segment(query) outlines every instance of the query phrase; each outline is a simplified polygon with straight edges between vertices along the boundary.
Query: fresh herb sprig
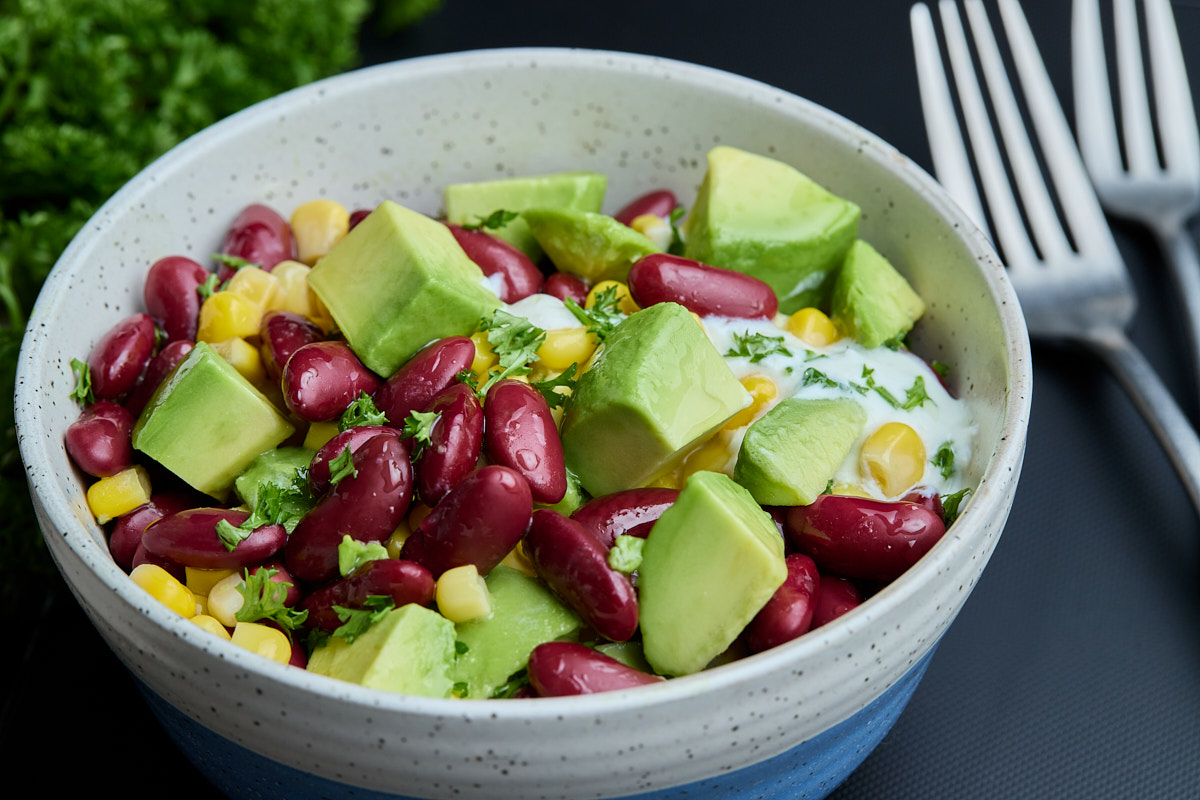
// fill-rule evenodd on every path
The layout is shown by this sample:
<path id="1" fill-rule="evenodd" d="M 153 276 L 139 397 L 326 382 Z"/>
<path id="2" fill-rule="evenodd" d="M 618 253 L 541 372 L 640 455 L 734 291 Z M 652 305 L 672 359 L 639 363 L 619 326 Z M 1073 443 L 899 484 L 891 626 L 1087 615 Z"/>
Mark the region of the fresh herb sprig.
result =
<path id="1" fill-rule="evenodd" d="M 493 372 L 477 392 L 482 396 L 486 394 L 492 385 L 505 378 L 529 374 L 532 370 L 531 363 L 537 359 L 537 351 L 546 340 L 546 332 L 534 325 L 525 318 L 497 309 L 493 315 L 480 320 L 477 330 L 486 332 L 488 341 L 497 356 L 500 369 Z"/>

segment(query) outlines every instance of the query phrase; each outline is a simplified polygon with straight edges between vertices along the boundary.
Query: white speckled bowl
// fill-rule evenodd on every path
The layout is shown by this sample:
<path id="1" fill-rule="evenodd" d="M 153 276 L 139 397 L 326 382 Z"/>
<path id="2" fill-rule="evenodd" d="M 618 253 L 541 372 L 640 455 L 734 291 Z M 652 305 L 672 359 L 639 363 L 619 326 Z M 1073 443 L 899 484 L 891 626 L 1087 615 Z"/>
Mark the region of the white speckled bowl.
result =
<path id="1" fill-rule="evenodd" d="M 876 137 L 820 107 L 760 83 L 679 62 L 615 53 L 544 49 L 486 51 L 411 60 L 339 76 L 268 101 L 196 135 L 151 165 L 104 206 L 75 239 L 45 284 L 21 351 L 16 406 L 21 449 L 45 538 L 71 589 L 107 642 L 139 680 L 167 729 L 218 787 L 231 794 L 280 797 L 376 796 L 513 798 L 825 796 L 854 768 L 892 725 L 988 560 L 1009 512 L 1024 450 L 1031 384 L 1027 336 L 1015 296 L 991 247 L 927 174 Z M 575 698 L 503 701 L 438 700 L 381 693 L 270 662 L 200 630 L 148 598 L 109 558 L 103 532 L 89 517 L 81 478 L 64 453 L 63 432 L 76 415 L 69 360 L 85 356 L 107 328 L 140 307 L 142 277 L 153 260 L 171 253 L 203 259 L 216 250 L 232 217 L 247 203 L 263 201 L 287 215 L 298 203 L 324 195 L 355 209 L 389 198 L 430 213 L 439 209 L 442 188 L 449 182 L 568 169 L 593 169 L 609 174 L 609 211 L 642 191 L 666 185 L 687 202 L 702 176 L 706 151 L 721 142 L 788 161 L 863 208 L 861 235 L 893 260 L 926 299 L 929 311 L 912 336 L 917 351 L 955 366 L 956 386 L 979 422 L 980 441 L 967 471 L 979 488 L 958 523 L 920 563 L 861 607 L 788 645 L 703 673 L 639 690 Z"/>

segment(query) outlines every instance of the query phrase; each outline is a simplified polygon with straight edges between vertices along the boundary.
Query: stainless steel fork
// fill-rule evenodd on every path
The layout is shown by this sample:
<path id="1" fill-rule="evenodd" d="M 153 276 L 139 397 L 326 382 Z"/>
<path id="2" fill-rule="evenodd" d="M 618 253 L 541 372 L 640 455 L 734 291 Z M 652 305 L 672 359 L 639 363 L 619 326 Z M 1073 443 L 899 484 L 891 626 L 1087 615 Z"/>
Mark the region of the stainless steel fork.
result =
<path id="1" fill-rule="evenodd" d="M 1200 511 L 1200 439 L 1163 383 L 1124 332 L 1136 305 L 1128 274 L 1089 179 L 1018 1 L 1000 0 L 999 5 L 1012 56 L 1043 155 L 1067 228 L 1060 220 L 1022 117 L 982 0 L 963 1 L 1017 194 L 1013 191 L 975 71 L 971 51 L 955 0 L 941 0 L 938 6 L 950 64 L 986 202 L 995 230 L 993 239 L 1000 248 L 1033 338 L 1076 342 L 1093 350 L 1113 371 L 1147 419 L 1180 476 L 1193 505 Z M 987 226 L 942 61 L 936 29 L 927 5 L 914 5 L 910 15 L 923 109 L 937 178 L 986 231 Z"/>

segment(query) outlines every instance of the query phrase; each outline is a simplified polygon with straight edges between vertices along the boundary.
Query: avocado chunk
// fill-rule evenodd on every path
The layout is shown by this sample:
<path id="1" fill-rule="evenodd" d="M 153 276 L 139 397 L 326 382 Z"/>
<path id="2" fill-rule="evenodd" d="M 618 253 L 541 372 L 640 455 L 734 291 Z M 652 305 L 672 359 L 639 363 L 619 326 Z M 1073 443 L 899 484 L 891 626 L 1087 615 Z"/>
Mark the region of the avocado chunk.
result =
<path id="1" fill-rule="evenodd" d="M 309 671 L 380 690 L 430 697 L 449 697 L 453 686 L 450 675 L 455 655 L 455 633 L 453 623 L 434 611 L 413 602 L 390 611 L 350 642 L 336 635 L 314 650 L 308 661 Z"/>
<path id="2" fill-rule="evenodd" d="M 849 398 L 827 399 L 790 398 L 781 402 L 749 426 L 743 439 L 734 470 L 734 479 L 748 490 L 757 502 L 763 505 L 795 506 L 811 504 L 827 486 L 857 440 L 866 422 L 866 412 L 860 404 Z"/>
<path id="3" fill-rule="evenodd" d="M 905 279 L 886 258 L 865 241 L 856 240 L 848 252 L 834 284 L 830 305 L 834 323 L 866 348 L 874 348 L 907 333 L 924 312 L 926 305 Z"/>
<path id="4" fill-rule="evenodd" d="M 658 303 L 635 313 L 622 321 L 595 351 L 566 406 L 560 431 L 567 467 L 578 475 L 584 489 L 593 496 L 646 485 L 673 467 L 687 453 L 750 403 L 750 396 L 690 312 L 676 303 Z"/>
<path id="5" fill-rule="evenodd" d="M 342 334 L 364 365 L 381 376 L 389 376 L 431 340 L 454 335 L 469 335 L 481 318 L 489 315 L 501 305 L 498 297 L 483 285 L 483 272 L 468 258 L 445 225 L 391 201 L 384 201 L 326 254 L 308 273 L 309 285 L 326 306 Z"/>
<path id="6" fill-rule="evenodd" d="M 234 479 L 248 467 L 259 454 L 275 448 L 294 432 L 294 427 L 273 403 L 205 342 L 198 342 L 158 388 L 135 423 L 131 439 L 134 448 L 154 460 L 199 491 L 220 499 L 225 498 Z"/>
<path id="7" fill-rule="evenodd" d="M 822 306 L 827 299 L 833 276 L 856 237 L 861 211 L 856 204 L 834 195 L 788 164 L 727 146 L 719 146 L 708 151 L 707 170 L 692 208 L 682 227 L 685 257 L 749 274 L 769 284 L 778 296 L 780 312 L 789 314 L 803 307 Z"/>
<path id="8" fill-rule="evenodd" d="M 677 677 L 699 671 L 725 651 L 786 579 L 784 542 L 771 518 L 744 489 L 723 473 L 702 471 L 691 474 L 674 504 L 664 512 L 647 537 L 639 577 L 640 624 L 645 658 L 658 674 Z"/>
<path id="9" fill-rule="evenodd" d="M 278 447 L 262 453 L 234 480 L 234 491 L 252 512 L 259 510 L 259 500 L 265 486 L 273 485 L 284 491 L 282 503 L 287 505 L 284 525 L 290 533 L 303 515 L 315 505 L 316 501 L 307 491 L 307 481 L 301 477 L 301 471 L 308 468 L 315 452 L 307 447 Z M 298 481 L 304 492 L 289 491 Z"/>
<path id="10" fill-rule="evenodd" d="M 526 211 L 522 215 L 538 243 L 558 270 L 578 276 L 591 285 L 603 280 L 626 281 L 632 264 L 647 255 L 663 251 L 645 235 L 605 214 L 557 209 L 534 209 Z"/>
<path id="11" fill-rule="evenodd" d="M 522 212 L 532 208 L 555 208 L 594 212 L 601 211 L 607 186 L 607 177 L 601 173 L 581 171 L 567 171 L 541 175 L 452 184 L 444 189 L 444 202 L 447 221 L 457 224 L 476 224 L 496 211 Z M 502 227 L 488 231 L 519 248 L 536 262 L 544 254 L 523 218 L 517 217 Z"/>
<path id="12" fill-rule="evenodd" d="M 488 617 L 457 624 L 457 639 L 465 648 L 459 656 L 453 671 L 455 682 L 466 687 L 466 697 L 474 699 L 489 699 L 513 674 L 526 667 L 531 651 L 539 644 L 575 635 L 584 626 L 578 616 L 564 605 L 539 581 L 507 566 L 498 565 L 489 572 L 486 581 L 492 604 L 492 613 Z"/>
<path id="13" fill-rule="evenodd" d="M 584 491 L 577 476 L 570 470 L 566 470 L 567 488 L 563 498 L 556 503 L 547 505 L 534 503 L 535 508 L 548 508 L 564 515 L 569 516 L 589 499 L 588 495 Z"/>

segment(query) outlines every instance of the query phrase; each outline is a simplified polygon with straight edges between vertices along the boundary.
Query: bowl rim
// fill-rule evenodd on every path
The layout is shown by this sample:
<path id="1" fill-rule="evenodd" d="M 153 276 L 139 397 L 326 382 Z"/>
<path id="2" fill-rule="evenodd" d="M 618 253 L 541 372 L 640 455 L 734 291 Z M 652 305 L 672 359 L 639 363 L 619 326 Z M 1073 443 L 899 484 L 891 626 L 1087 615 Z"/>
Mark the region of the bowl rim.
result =
<path id="1" fill-rule="evenodd" d="M 761 81 L 708 66 L 670 58 L 612 50 L 562 47 L 516 47 L 469 50 L 414 57 L 357 69 L 298 87 L 243 109 L 186 138 L 146 166 L 97 210 L 65 249 L 46 280 L 25 331 L 19 357 L 14 402 L 19 445 L 30 486 L 56 487 L 41 508 L 73 554 L 130 607 L 146 606 L 147 598 L 74 515 L 55 475 L 49 471 L 49 441 L 39 437 L 41 415 L 35 375 L 44 366 L 38 330 L 48 324 L 53 303 L 47 301 L 67 279 L 95 234 L 104 234 L 115 225 L 113 217 L 155 180 L 157 174 L 285 107 L 300 106 L 349 86 L 417 80 L 421 75 L 510 66 L 520 61 L 564 69 L 659 73 L 673 80 L 786 111 L 842 140 L 856 142 L 863 156 L 888 168 L 952 224 L 975 259 L 995 302 L 1007 339 L 1009 378 L 1000 437 L 953 535 L 944 536 L 920 561 L 862 605 L 822 627 L 822 637 L 802 637 L 774 648 L 702 672 L 635 689 L 568 697 L 505 700 L 430 698 L 371 689 L 281 664 L 222 641 L 156 603 L 143 610 L 149 621 L 203 651 L 294 689 L 348 702 L 376 714 L 383 712 L 513 720 L 617 713 L 634 707 L 642 709 L 754 681 L 757 677 L 804 661 L 811 651 L 845 644 L 865 620 L 905 603 L 976 539 L 962 523 L 1004 510 L 1007 481 L 987 479 L 1020 468 L 1031 404 L 1032 377 L 1029 338 L 1017 296 L 989 239 L 922 167 L 864 128 L 824 106 Z"/>

